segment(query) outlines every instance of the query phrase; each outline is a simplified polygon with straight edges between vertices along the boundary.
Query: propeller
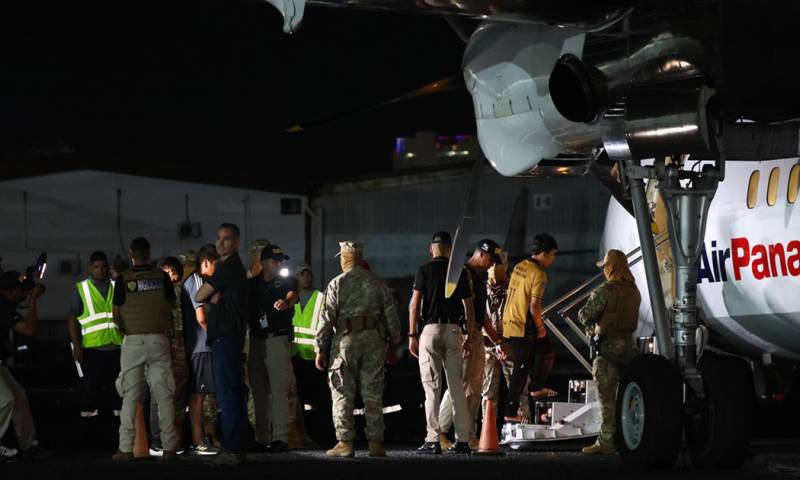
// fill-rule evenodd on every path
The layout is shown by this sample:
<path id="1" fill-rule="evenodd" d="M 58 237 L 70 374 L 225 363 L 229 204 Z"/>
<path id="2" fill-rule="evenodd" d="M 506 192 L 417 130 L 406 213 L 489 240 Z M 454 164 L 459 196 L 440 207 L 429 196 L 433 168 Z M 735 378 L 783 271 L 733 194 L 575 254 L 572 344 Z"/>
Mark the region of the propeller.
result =
<path id="1" fill-rule="evenodd" d="M 448 265 L 445 294 L 445 298 L 450 298 L 455 291 L 457 285 L 463 268 L 463 261 L 468 251 L 470 244 L 470 239 L 475 223 L 477 212 L 477 203 L 480 179 L 484 159 L 481 155 L 475 162 L 473 167 L 468 191 L 461 220 L 457 228 L 453 241 L 453 246 Z"/>
<path id="2" fill-rule="evenodd" d="M 337 113 L 302 124 L 297 124 L 285 129 L 285 133 L 299 133 L 317 127 L 336 122 L 342 119 L 374 110 L 393 104 L 407 101 L 422 97 L 448 92 L 460 89 L 464 87 L 463 78 L 461 74 L 455 74 L 445 78 L 425 85 L 402 95 L 368 106 Z"/>

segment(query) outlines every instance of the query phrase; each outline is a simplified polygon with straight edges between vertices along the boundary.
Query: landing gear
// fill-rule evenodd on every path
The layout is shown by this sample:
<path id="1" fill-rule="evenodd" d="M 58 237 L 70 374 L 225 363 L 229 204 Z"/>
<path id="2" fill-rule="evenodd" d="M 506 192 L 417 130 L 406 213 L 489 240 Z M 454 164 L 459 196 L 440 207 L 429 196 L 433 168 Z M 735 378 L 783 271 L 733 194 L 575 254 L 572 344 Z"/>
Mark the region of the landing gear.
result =
<path id="1" fill-rule="evenodd" d="M 724 147 L 720 130 L 711 128 L 706 107 L 714 92 L 700 83 L 689 81 L 671 84 L 634 87 L 628 92 L 624 123 L 611 130 L 604 141 L 606 153 L 617 162 L 623 174 L 621 180 L 630 193 L 637 224 L 660 357 L 651 355 L 638 356 L 627 369 L 618 390 L 617 444 L 623 461 L 630 468 L 667 468 L 673 465 L 678 453 L 684 423 L 694 466 L 735 467 L 741 465 L 749 443 L 750 429 L 741 426 L 750 416 L 746 405 L 753 401 L 751 377 L 735 358 L 706 357 L 698 369 L 695 339 L 699 317 L 697 300 L 698 261 L 703 247 L 709 208 L 719 183 L 725 176 Z M 665 308 L 658 262 L 654 246 L 650 212 L 644 192 L 643 179 L 656 181 L 668 215 L 668 228 L 675 275 L 674 301 L 668 313 Z M 699 146 L 716 153 L 717 160 L 705 163 L 700 170 L 684 168 L 682 156 L 665 157 L 676 152 L 690 151 Z M 641 166 L 640 158 L 656 158 L 652 166 Z M 716 140 L 715 148 L 710 148 L 709 139 Z"/>
<path id="2" fill-rule="evenodd" d="M 616 432 L 617 449 L 625 465 L 633 469 L 656 469 L 669 468 L 674 464 L 680 450 L 682 434 L 682 401 L 681 394 L 682 378 L 677 368 L 662 356 L 648 354 L 635 357 L 628 365 L 621 379 L 617 395 L 617 409 Z"/>
<path id="3" fill-rule="evenodd" d="M 699 364 L 704 386 L 704 397 L 698 397 L 688 402 L 685 423 L 687 445 L 692 464 L 697 468 L 737 468 L 743 464 L 747 456 L 751 431 L 752 413 L 755 395 L 753 388 L 752 376 L 748 365 L 739 358 L 706 352 L 703 356 Z"/>

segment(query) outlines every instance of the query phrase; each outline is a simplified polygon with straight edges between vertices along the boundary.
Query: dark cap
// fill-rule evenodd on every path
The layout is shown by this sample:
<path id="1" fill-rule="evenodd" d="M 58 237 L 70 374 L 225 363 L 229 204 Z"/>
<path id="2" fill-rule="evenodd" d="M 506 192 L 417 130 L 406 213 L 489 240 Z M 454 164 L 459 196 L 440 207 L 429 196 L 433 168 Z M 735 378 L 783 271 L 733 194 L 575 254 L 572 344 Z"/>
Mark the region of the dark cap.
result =
<path id="1" fill-rule="evenodd" d="M 433 235 L 432 241 L 431 243 L 437 244 L 452 245 L 452 238 L 448 232 L 444 231 L 439 231 Z"/>
<path id="2" fill-rule="evenodd" d="M 271 244 L 265 246 L 262 250 L 260 256 L 261 260 L 269 259 L 273 259 L 279 261 L 287 260 L 290 258 L 283 251 L 280 247 L 276 245 Z"/>
<path id="3" fill-rule="evenodd" d="M 23 277 L 21 273 L 17 271 L 5 271 L 0 277 L 0 290 L 12 290 L 18 288 L 23 288 Z"/>
<path id="4" fill-rule="evenodd" d="M 500 246 L 494 241 L 490 239 L 483 239 L 478 242 L 477 247 L 478 249 L 487 253 L 491 256 L 492 260 L 496 263 L 503 263 L 502 256 L 502 250 Z"/>

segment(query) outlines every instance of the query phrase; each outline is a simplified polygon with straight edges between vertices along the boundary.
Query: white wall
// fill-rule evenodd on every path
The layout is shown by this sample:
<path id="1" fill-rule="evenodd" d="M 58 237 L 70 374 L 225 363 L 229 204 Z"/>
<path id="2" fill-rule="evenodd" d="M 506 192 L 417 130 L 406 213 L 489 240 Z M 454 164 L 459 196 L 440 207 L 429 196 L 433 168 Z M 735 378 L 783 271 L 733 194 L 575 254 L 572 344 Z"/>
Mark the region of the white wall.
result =
<path id="1" fill-rule="evenodd" d="M 111 260 L 126 249 L 133 237 L 144 236 L 151 242 L 154 259 L 178 254 L 188 249 L 196 249 L 202 244 L 214 241 L 216 227 L 223 222 L 234 222 L 243 230 L 241 256 L 247 263 L 249 246 L 254 239 L 265 238 L 279 245 L 291 256 L 290 265 L 302 263 L 305 248 L 304 215 L 280 215 L 281 198 L 301 198 L 297 196 L 92 171 L 80 171 L 0 182 L 0 255 L 5 269 L 23 270 L 42 250 L 48 252 L 48 271 L 45 281 L 48 291 L 41 303 L 40 317 L 45 318 L 63 318 L 66 314 L 69 294 L 75 282 L 84 277 L 89 254 L 95 250 L 105 251 Z M 185 194 L 190 196 L 189 214 L 192 221 L 202 223 L 202 238 L 179 240 L 177 225 L 185 219 Z M 58 266 L 62 260 L 80 261 L 82 275 L 60 275 Z M 121 190 L 121 239 L 117 232 L 117 190 Z M 27 192 L 27 245 L 26 240 L 24 192 Z M 308 200 L 302 196 L 303 209 Z"/>

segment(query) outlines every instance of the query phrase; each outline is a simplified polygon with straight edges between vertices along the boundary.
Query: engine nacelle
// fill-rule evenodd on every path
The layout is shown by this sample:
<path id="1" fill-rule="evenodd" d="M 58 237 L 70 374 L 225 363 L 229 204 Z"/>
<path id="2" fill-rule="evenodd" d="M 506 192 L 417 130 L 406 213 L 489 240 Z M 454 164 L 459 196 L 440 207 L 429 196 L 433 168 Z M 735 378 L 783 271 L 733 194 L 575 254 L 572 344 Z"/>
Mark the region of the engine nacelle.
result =
<path id="1" fill-rule="evenodd" d="M 602 142 L 602 130 L 600 126 L 570 121 L 558 112 L 550 96 L 549 77 L 559 59 L 568 54 L 580 58 L 583 50 L 585 33 L 551 26 L 504 23 L 487 23 L 480 26 L 471 37 L 463 59 L 463 70 L 466 85 L 473 97 L 479 142 L 485 155 L 499 173 L 510 176 L 526 173 L 537 166 L 542 159 L 554 159 L 559 156 L 590 157 L 592 149 Z"/>

